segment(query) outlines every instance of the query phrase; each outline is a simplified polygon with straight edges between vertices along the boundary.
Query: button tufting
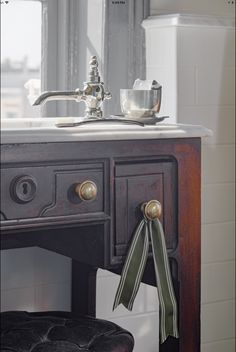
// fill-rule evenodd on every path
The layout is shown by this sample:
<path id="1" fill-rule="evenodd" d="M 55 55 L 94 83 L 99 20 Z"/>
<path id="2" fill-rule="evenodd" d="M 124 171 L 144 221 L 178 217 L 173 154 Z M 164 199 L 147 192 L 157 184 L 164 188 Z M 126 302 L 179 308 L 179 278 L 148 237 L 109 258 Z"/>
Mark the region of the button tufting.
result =
<path id="1" fill-rule="evenodd" d="M 132 352 L 134 343 L 132 335 L 126 330 L 111 322 L 86 316 L 79 316 L 72 313 L 64 312 L 52 312 L 32 313 L 16 311 L 6 312 L 1 313 L 1 351 L 18 352 L 22 351 L 27 352 L 90 352 L 94 351 L 99 352 Z"/>

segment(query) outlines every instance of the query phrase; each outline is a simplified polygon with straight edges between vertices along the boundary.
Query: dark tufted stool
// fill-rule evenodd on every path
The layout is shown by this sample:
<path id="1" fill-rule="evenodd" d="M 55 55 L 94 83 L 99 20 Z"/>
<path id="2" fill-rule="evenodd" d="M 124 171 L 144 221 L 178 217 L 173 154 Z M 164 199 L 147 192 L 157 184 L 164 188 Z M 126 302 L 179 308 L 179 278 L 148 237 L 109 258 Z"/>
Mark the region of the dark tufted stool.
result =
<path id="1" fill-rule="evenodd" d="M 97 319 L 87 316 L 80 316 L 65 312 L 50 312 L 30 313 L 19 311 L 1 312 L 1 352 L 87 352 L 130 352 L 133 350 L 134 340 L 131 334 L 127 331 L 115 324 L 105 320 Z"/>

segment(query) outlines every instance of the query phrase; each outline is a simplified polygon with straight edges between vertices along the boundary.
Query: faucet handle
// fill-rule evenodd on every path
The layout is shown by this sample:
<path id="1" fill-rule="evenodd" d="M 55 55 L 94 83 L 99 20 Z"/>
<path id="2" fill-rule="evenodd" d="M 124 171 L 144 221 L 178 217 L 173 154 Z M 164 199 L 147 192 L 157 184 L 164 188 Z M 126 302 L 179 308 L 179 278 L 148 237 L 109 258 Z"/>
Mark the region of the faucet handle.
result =
<path id="1" fill-rule="evenodd" d="M 109 92 L 104 92 L 104 100 L 107 99 L 111 99 L 112 98 L 112 94 Z"/>
<path id="2" fill-rule="evenodd" d="M 100 77 L 98 69 L 98 63 L 97 58 L 96 56 L 92 56 L 89 63 L 90 67 L 89 78 L 91 82 L 95 82 L 98 83 L 100 82 Z"/>

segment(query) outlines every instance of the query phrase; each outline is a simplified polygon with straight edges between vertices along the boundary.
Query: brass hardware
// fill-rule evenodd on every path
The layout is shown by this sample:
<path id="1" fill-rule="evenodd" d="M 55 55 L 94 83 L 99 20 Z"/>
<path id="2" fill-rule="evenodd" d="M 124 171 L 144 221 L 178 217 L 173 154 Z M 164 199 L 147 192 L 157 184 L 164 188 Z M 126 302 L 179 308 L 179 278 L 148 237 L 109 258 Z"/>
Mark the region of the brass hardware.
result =
<path id="1" fill-rule="evenodd" d="M 97 193 L 97 188 L 96 184 L 92 181 L 88 180 L 76 185 L 75 189 L 75 193 L 78 195 L 81 200 L 86 201 L 91 201 L 96 199 Z"/>
<path id="2" fill-rule="evenodd" d="M 162 207 L 160 202 L 156 200 L 149 200 L 151 201 L 142 204 L 141 209 L 146 218 L 150 220 L 154 220 L 161 217 Z"/>

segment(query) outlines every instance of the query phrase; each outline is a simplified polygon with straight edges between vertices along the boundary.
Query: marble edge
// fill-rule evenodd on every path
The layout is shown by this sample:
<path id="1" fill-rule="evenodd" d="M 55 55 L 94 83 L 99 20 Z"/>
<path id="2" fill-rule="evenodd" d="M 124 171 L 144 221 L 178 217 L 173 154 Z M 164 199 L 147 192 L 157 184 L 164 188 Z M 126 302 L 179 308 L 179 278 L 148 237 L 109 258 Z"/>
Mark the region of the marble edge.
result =
<path id="1" fill-rule="evenodd" d="M 124 128 L 119 131 L 110 129 L 94 129 L 76 128 L 62 128 L 58 129 L 52 128 L 37 128 L 13 130 L 14 129 L 1 131 L 1 144 L 18 144 L 41 143 L 48 143 L 84 141 L 122 140 L 131 140 L 154 139 L 186 138 L 197 137 L 208 137 L 213 135 L 212 131 L 200 125 L 184 125 L 178 124 L 177 126 L 173 125 L 162 125 L 160 124 L 153 129 L 149 126 L 148 128 L 143 127 L 124 129 Z"/>
<path id="2" fill-rule="evenodd" d="M 176 27 L 181 26 L 196 26 L 219 27 L 223 27 L 235 29 L 235 19 L 231 18 L 215 16 L 205 15 L 181 14 L 175 13 L 177 14 L 171 14 L 153 15 L 148 17 L 142 22 L 142 26 L 146 29 L 158 27 L 168 27 L 172 26 Z"/>

